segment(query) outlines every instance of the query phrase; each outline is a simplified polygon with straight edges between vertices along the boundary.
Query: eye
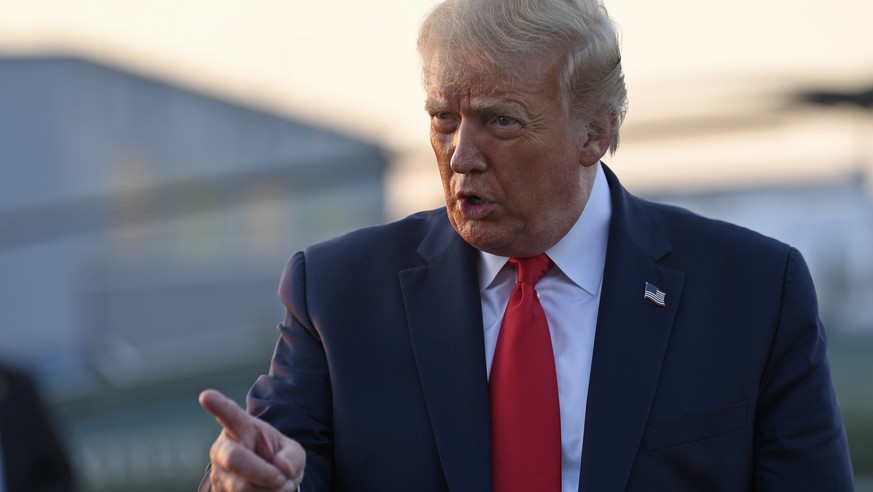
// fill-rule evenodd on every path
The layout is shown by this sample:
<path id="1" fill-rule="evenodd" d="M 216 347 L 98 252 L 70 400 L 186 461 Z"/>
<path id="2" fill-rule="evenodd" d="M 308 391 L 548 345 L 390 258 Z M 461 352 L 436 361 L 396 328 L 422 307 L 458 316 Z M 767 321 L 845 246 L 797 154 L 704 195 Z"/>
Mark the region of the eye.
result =
<path id="1" fill-rule="evenodd" d="M 457 125 L 457 119 L 453 113 L 442 111 L 440 112 L 436 112 L 431 115 L 431 126 L 437 131 L 443 133 L 451 133 Z"/>
<path id="2" fill-rule="evenodd" d="M 523 125 L 521 121 L 513 117 L 499 114 L 494 114 L 488 123 L 494 136 L 501 139 L 507 139 L 517 137 L 523 129 Z"/>
<path id="3" fill-rule="evenodd" d="M 501 115 L 496 117 L 495 122 L 500 126 L 508 126 L 513 124 L 517 122 L 518 121 L 513 118 L 508 116 Z"/>

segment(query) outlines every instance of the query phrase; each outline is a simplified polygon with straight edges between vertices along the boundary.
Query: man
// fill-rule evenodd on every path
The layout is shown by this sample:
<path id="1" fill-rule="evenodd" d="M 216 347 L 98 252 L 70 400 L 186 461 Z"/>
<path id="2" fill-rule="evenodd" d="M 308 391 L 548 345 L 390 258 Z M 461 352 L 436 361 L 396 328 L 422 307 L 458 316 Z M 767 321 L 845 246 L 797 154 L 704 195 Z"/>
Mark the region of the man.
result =
<path id="1" fill-rule="evenodd" d="M 36 386 L 30 375 L 17 369 L 0 364 L 0 492 L 57 492 L 74 490 L 72 472 L 64 449 L 54 430 L 54 426 Z"/>
<path id="2" fill-rule="evenodd" d="M 296 253 L 285 269 L 278 293 L 288 309 L 269 374 L 258 379 L 248 397 L 248 415 L 215 391 L 203 392 L 200 403 L 225 427 L 210 452 L 212 469 L 201 485 L 219 490 L 464 491 L 781 490 L 851 490 L 853 486 L 846 440 L 830 380 L 824 336 L 808 271 L 798 251 L 753 232 L 632 197 L 600 159 L 617 144 L 626 99 L 617 38 L 611 21 L 595 0 L 446 0 L 426 18 L 419 39 L 433 145 L 445 193 L 446 208 L 414 215 L 397 223 L 359 231 Z M 545 330 L 532 342 L 518 325 Z"/>

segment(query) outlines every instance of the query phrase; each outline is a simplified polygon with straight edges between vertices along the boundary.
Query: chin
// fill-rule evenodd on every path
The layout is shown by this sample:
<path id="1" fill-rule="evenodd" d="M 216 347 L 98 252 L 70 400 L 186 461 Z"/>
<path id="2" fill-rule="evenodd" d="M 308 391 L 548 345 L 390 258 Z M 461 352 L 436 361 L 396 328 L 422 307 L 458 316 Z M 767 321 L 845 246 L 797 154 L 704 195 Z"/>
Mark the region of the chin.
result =
<path id="1" fill-rule="evenodd" d="M 500 256 L 514 256 L 512 253 L 512 248 L 509 241 L 502 237 L 491 234 L 482 234 L 481 231 L 473 232 L 467 230 L 463 230 L 458 234 L 469 244 L 481 251 Z"/>
<path id="2" fill-rule="evenodd" d="M 458 223 L 453 224 L 459 235 L 468 243 L 478 249 L 489 252 L 499 244 L 499 241 L 496 241 L 492 234 L 488 234 L 487 231 L 482 231 L 488 226 L 483 227 L 479 221 L 464 220 Z"/>
<path id="3" fill-rule="evenodd" d="M 469 219 L 462 217 L 459 213 L 450 215 L 450 222 L 458 234 L 469 244 L 479 250 L 489 253 L 501 256 L 512 256 L 512 243 L 515 236 L 511 231 L 507 231 L 506 227 L 493 221 Z"/>

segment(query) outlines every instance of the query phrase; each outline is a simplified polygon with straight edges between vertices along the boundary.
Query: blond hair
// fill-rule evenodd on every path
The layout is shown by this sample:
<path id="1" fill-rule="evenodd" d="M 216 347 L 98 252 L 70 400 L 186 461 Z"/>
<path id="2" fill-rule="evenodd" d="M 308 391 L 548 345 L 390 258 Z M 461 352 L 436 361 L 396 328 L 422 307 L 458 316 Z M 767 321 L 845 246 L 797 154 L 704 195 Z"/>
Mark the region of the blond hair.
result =
<path id="1" fill-rule="evenodd" d="M 618 145 L 618 131 L 626 113 L 627 95 L 621 63 L 620 46 L 616 27 L 598 0 L 446 0 L 436 6 L 424 20 L 418 37 L 418 50 L 423 62 L 423 76 L 426 84 L 433 67 L 432 63 L 439 59 L 440 76 L 454 83 L 463 83 L 467 78 L 490 73 L 511 76 L 520 62 L 537 59 L 562 63 L 560 78 L 561 97 L 570 116 L 586 124 L 605 109 L 616 124 L 610 149 L 613 153 Z"/>

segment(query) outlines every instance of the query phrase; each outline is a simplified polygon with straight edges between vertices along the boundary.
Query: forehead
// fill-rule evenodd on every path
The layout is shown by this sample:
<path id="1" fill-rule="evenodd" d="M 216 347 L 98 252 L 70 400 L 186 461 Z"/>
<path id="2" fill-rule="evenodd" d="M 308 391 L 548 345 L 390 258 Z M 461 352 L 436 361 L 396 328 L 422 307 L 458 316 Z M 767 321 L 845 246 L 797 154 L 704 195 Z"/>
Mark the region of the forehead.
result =
<path id="1" fill-rule="evenodd" d="M 557 69 L 553 63 L 544 63 L 538 60 L 519 60 L 506 66 L 497 66 L 486 63 L 471 63 L 461 60 L 445 60 L 435 55 L 424 67 L 423 80 L 429 101 L 462 98 L 514 99 L 519 98 L 540 97 L 549 98 L 558 97 L 558 84 Z"/>

